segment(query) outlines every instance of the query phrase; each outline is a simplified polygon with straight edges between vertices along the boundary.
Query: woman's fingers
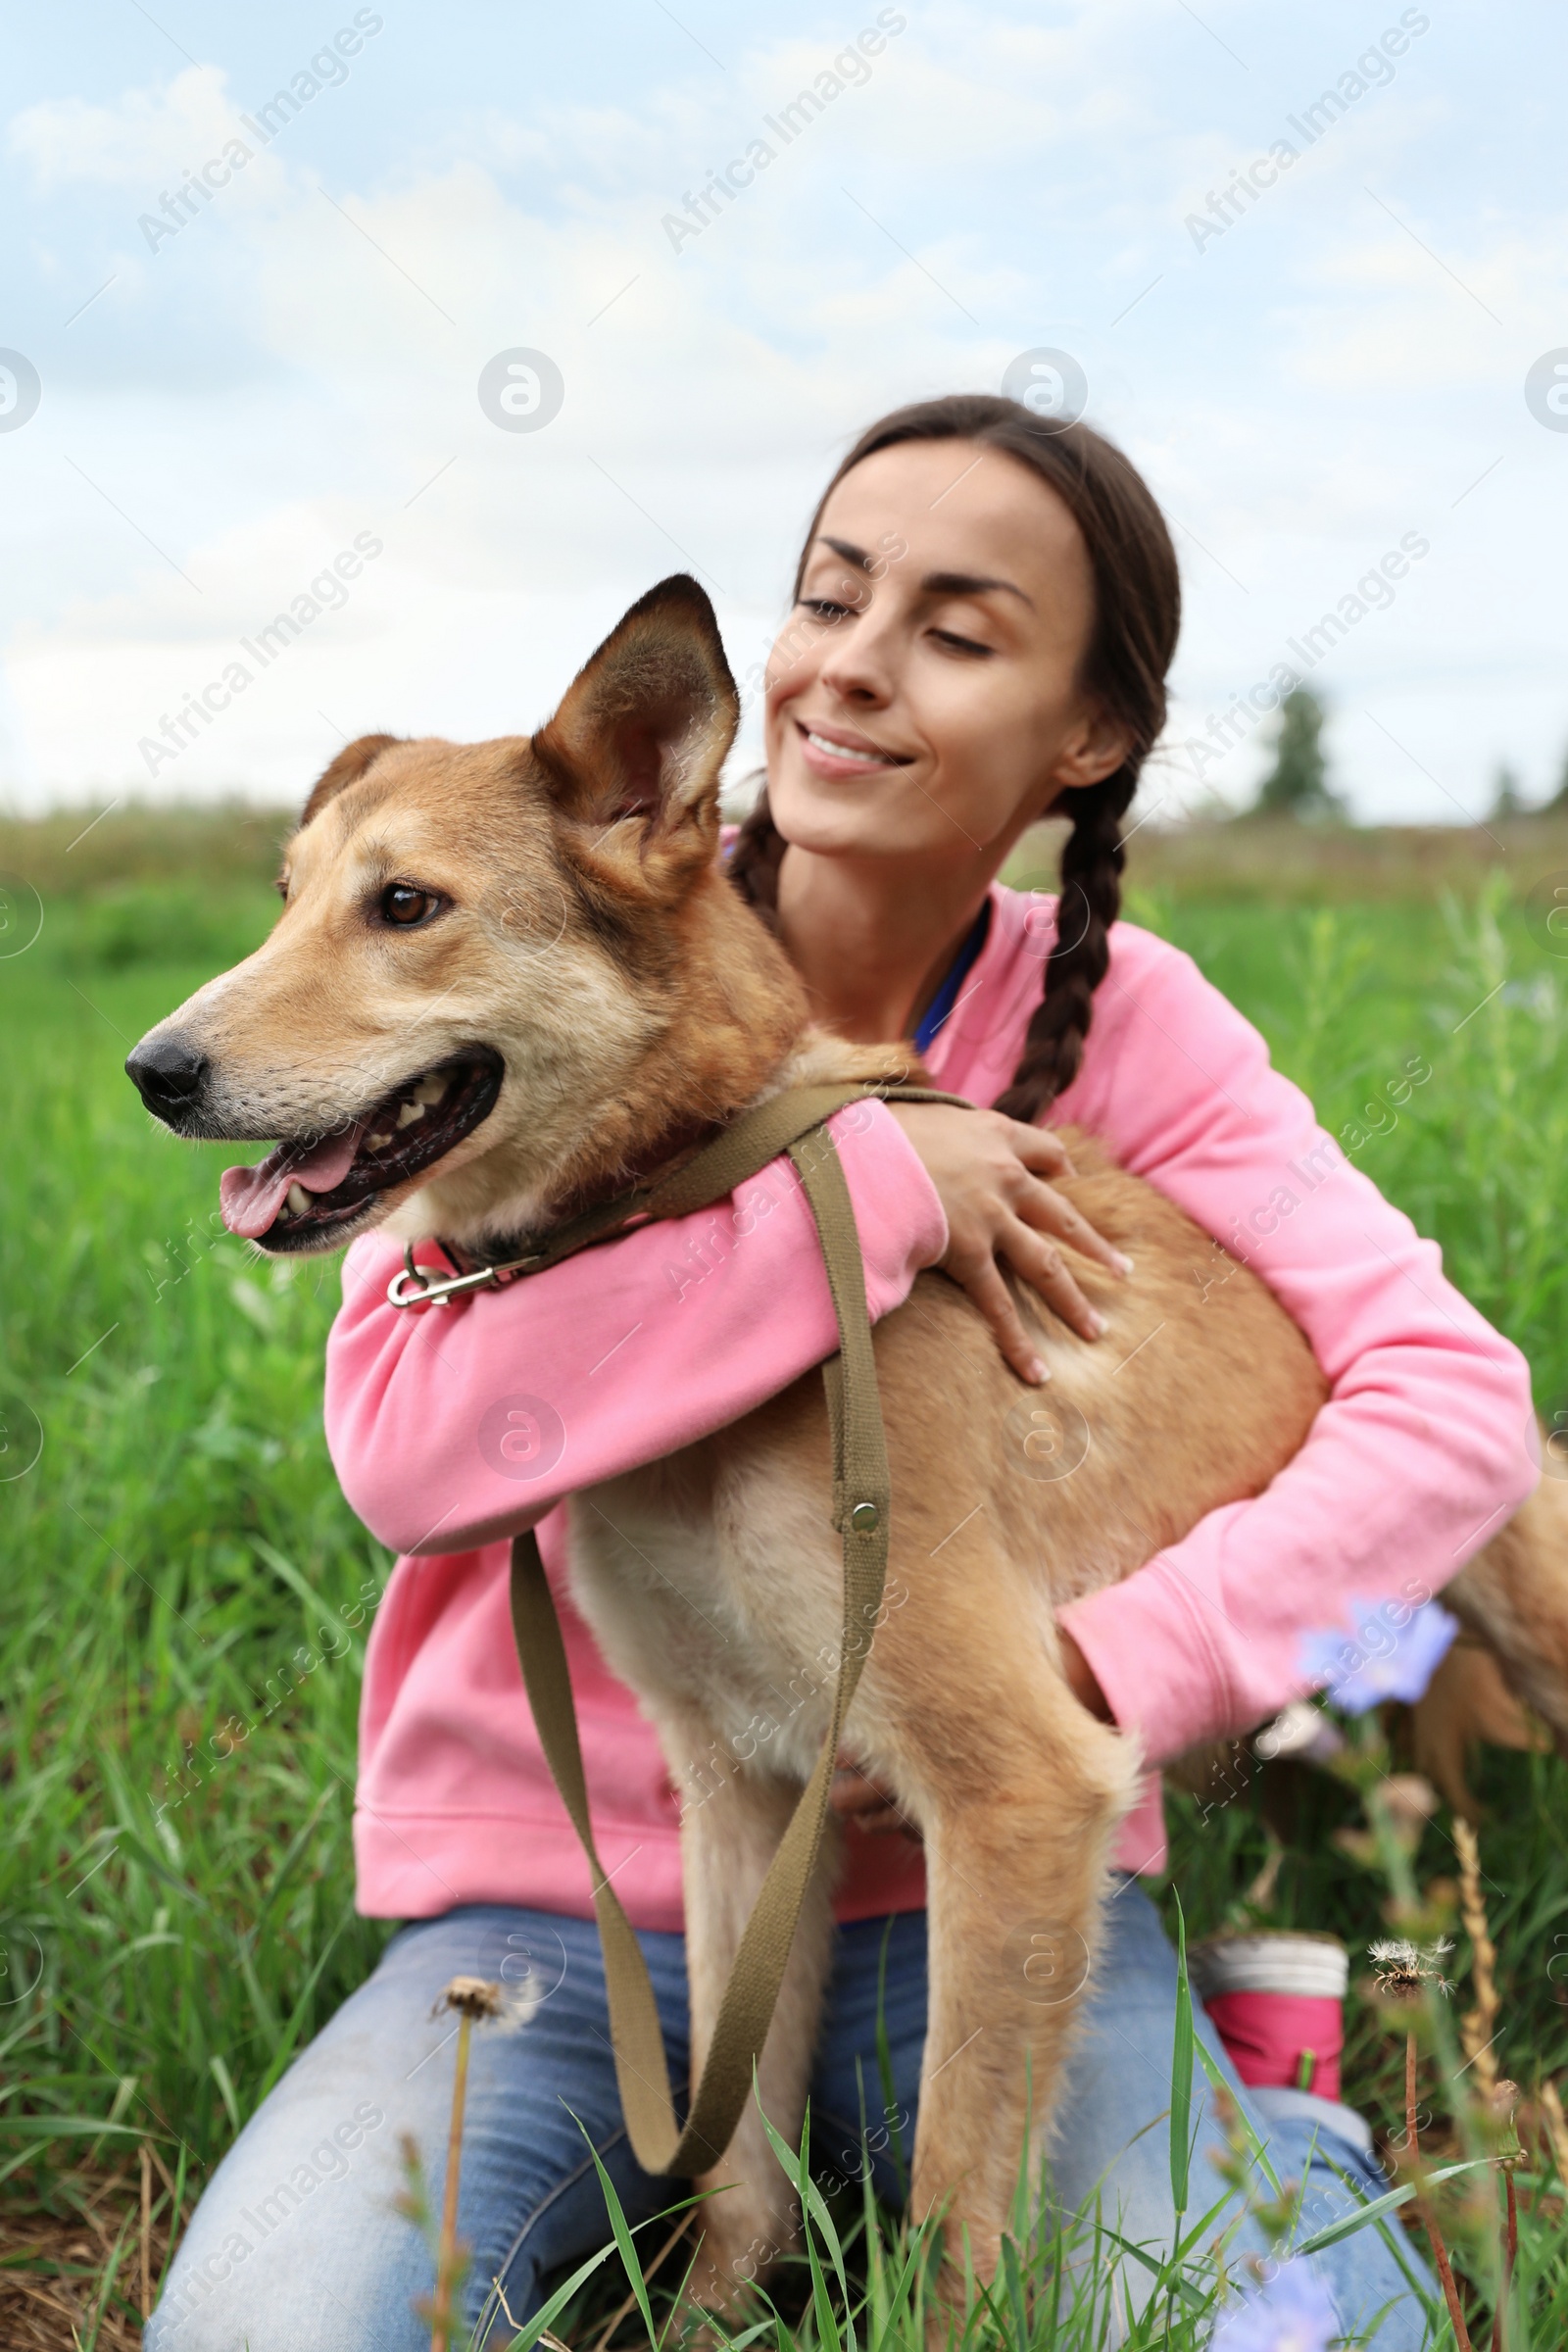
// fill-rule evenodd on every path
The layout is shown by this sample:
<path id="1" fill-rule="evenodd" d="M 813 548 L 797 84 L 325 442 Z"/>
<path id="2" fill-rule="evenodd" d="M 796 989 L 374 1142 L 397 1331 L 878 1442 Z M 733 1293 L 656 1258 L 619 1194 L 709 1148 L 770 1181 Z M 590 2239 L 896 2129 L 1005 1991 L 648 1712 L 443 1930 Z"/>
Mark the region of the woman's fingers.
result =
<path id="1" fill-rule="evenodd" d="M 1074 1332 L 1086 1340 L 1098 1340 L 1106 1328 L 1104 1318 L 1089 1303 L 1056 1246 L 1021 1219 L 1014 1219 L 1009 1229 L 1000 1238 L 998 1247 L 1013 1268 Z"/>
<path id="2" fill-rule="evenodd" d="M 1033 1173 L 1053 1180 L 1074 1176 L 1076 1171 L 1062 1139 L 1054 1131 L 1012 1119 L 999 1113 L 994 1115 L 1007 1142 L 1023 1165 Z"/>
<path id="3" fill-rule="evenodd" d="M 1029 1176 L 1013 1205 L 1022 1217 L 1122 1277 L 1131 1270 L 1131 1260 L 1102 1236 L 1082 1212 L 1054 1188 L 1060 1179 L 1076 1174 L 1062 1140 L 1051 1130 L 1037 1128 L 1022 1122 L 1004 1120 L 1005 1140 Z"/>
<path id="4" fill-rule="evenodd" d="M 1003 1271 L 1004 1265 L 1034 1288 L 1070 1329 L 1089 1341 L 1099 1337 L 1104 1325 L 1062 1257 L 1063 1248 L 1120 1277 L 1131 1271 L 1130 1261 L 1096 1230 L 1079 1208 L 1055 1188 L 1074 1173 L 1069 1153 L 1059 1135 L 990 1111 L 965 1111 L 943 1105 L 894 1105 L 894 1109 L 932 1179 L 948 1222 L 948 1246 L 940 1263 L 981 1308 L 1006 1360 L 1020 1378 L 1034 1385 L 1049 1377 L 1035 1339 L 1026 1328 Z"/>
<path id="5" fill-rule="evenodd" d="M 1053 1236 L 1121 1278 L 1132 1272 L 1132 1260 L 1104 1239 L 1070 1201 L 1049 1183 L 1033 1183 L 1017 1203 L 1017 1213 L 1026 1223 Z"/>
<path id="6" fill-rule="evenodd" d="M 949 1257 L 944 1268 L 961 1286 L 985 1317 L 1004 1358 L 1021 1379 L 1036 1386 L 1050 1378 L 1049 1369 L 1039 1351 L 1037 1340 L 1026 1330 L 1015 1300 L 993 1256 L 988 1253 L 982 1256 Z M 1038 1250 L 1038 1237 L 1030 1236 Z"/>

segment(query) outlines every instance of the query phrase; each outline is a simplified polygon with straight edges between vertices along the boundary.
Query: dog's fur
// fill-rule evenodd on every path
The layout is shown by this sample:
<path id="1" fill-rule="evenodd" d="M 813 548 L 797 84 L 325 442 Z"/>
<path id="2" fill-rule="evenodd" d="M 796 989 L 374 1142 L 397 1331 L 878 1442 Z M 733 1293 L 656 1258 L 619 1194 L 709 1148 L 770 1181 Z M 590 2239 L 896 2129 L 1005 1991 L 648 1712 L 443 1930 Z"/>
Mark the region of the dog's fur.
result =
<path id="1" fill-rule="evenodd" d="M 906 1075 L 905 1050 L 852 1047 L 814 1028 L 787 957 L 722 877 L 716 778 L 735 724 L 735 695 L 706 598 L 679 579 L 645 597 L 589 662 L 540 734 L 471 746 L 368 737 L 333 760 L 287 853 L 287 909 L 266 946 L 196 995 L 141 1047 L 189 1050 L 203 1073 L 170 1122 L 185 1133 L 310 1140 L 358 1121 L 389 1090 L 483 1048 L 505 1067 L 495 1105 L 444 1157 L 326 1231 L 283 1226 L 265 1247 L 330 1247 L 376 1221 L 402 1238 L 437 1235 L 484 1253 L 663 1164 L 712 1123 L 790 1083 Z M 931 1998 L 912 2183 L 916 2212 L 940 2209 L 989 2276 L 1022 2155 L 1044 2143 L 1096 1943 L 1110 1852 L 1139 1779 L 1137 1742 L 1092 1720 L 1059 1674 L 1055 1605 L 1127 1575 L 1219 1505 L 1259 1492 L 1300 1446 L 1327 1392 L 1302 1336 L 1246 1268 L 1203 1292 L 1212 1246 L 1171 1202 L 1076 1135 L 1067 1196 L 1137 1266 L 1126 1284 L 1076 1268 L 1110 1328 L 1101 1346 L 1083 1346 L 1027 1297 L 1053 1385 L 1025 1390 L 959 1290 L 933 1274 L 875 1332 L 895 1494 L 888 1600 L 850 1722 L 853 1749 L 923 1833 L 929 1876 Z M 738 1935 L 824 1730 L 842 1608 L 821 1381 L 813 1373 L 730 1428 L 572 1503 L 572 1592 L 608 1656 L 657 1726 L 676 1785 L 693 1794 L 682 1827 L 695 2064 L 700 2067 Z M 1568 1486 L 1549 1484 L 1445 1594 L 1494 1647 L 1515 1687 L 1560 1737 L 1568 1730 Z M 743 2253 L 789 2245 L 789 2189 L 751 2112 L 710 2182 L 699 2291 L 711 2303 L 731 2296 Z M 760 2071 L 760 2103 L 786 2136 L 799 2132 L 829 1951 L 834 1851 L 815 1881 Z M 394 879 L 434 895 L 433 919 L 398 932 L 377 911 Z M 750 1754 L 704 1802 L 697 1768 L 715 1750 Z"/>

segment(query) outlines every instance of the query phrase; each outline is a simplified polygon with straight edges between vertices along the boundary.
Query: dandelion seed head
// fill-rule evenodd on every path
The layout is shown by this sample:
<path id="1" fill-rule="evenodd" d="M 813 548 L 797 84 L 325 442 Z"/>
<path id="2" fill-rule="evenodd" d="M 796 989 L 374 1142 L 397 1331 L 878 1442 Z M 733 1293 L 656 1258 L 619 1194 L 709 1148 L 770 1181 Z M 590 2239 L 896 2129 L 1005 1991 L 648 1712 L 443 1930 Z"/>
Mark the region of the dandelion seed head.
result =
<path id="1" fill-rule="evenodd" d="M 1452 1983 L 1442 1970 L 1441 1960 L 1454 1948 L 1451 1938 L 1441 1938 L 1423 1948 L 1404 1938 L 1375 1940 L 1368 1948 L 1379 1991 L 1397 1999 L 1414 1999 L 1429 1985 L 1446 1995 L 1452 1991 Z"/>
<path id="2" fill-rule="evenodd" d="M 457 1976 L 444 1987 L 435 2004 L 432 2016 L 448 2009 L 475 2023 L 498 2018 L 504 2014 L 506 2005 L 500 1984 L 476 1977 Z"/>

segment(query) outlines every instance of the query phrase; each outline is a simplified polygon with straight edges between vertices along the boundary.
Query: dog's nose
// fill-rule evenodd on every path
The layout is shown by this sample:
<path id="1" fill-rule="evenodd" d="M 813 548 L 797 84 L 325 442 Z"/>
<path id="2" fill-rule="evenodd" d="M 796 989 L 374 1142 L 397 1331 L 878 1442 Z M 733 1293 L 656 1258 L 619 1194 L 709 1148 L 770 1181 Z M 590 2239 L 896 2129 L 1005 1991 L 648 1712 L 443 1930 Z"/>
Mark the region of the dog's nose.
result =
<path id="1" fill-rule="evenodd" d="M 123 1066 L 147 1108 L 165 1122 L 173 1123 L 199 1106 L 210 1067 L 208 1059 L 176 1035 L 144 1040 L 131 1054 Z"/>

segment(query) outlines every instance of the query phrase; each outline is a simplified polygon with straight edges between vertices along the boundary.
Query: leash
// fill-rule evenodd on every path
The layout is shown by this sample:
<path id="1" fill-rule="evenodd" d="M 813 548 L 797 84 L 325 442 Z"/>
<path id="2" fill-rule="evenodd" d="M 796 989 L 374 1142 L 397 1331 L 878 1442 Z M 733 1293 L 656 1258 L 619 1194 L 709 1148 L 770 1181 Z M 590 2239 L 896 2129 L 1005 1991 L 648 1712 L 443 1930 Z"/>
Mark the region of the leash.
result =
<path id="1" fill-rule="evenodd" d="M 518 1535 L 512 1546 L 511 1608 L 521 1671 L 545 1757 L 588 1861 L 604 1958 L 613 2052 L 627 2132 L 639 2163 L 651 2174 L 688 2178 L 718 2163 L 740 2120 L 775 2007 L 802 1909 L 822 1846 L 838 1746 L 881 1609 L 889 1550 L 890 1483 L 860 1248 L 849 1187 L 833 1140 L 819 1133 L 828 1117 L 859 1100 L 933 1102 L 973 1108 L 961 1098 L 919 1086 L 889 1084 L 792 1089 L 742 1114 L 671 1175 L 593 1208 L 537 1239 L 516 1258 L 440 1279 L 409 1260 L 388 1291 L 397 1307 L 440 1304 L 482 1288 L 500 1287 L 655 1220 L 683 1215 L 714 1203 L 787 1152 L 799 1176 L 816 1226 L 840 1338 L 840 1353 L 822 1365 L 832 1443 L 832 1523 L 842 1537 L 844 1579 L 843 1638 L 831 1720 L 818 1759 L 775 1852 L 736 1955 L 686 2127 L 677 2124 L 655 1996 L 641 1948 L 596 1851 L 571 1686 L 560 1623 L 534 1533 Z"/>

